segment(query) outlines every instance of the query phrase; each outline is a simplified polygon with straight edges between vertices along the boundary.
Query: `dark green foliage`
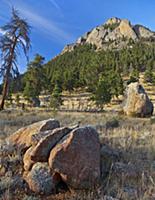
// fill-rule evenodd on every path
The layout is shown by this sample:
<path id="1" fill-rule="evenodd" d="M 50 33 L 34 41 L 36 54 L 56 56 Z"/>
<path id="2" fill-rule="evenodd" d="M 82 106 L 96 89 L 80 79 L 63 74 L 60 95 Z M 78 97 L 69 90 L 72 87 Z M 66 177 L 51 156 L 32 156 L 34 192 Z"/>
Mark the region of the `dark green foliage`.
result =
<path id="1" fill-rule="evenodd" d="M 92 98 L 93 102 L 94 100 L 96 104 L 102 111 L 105 103 L 106 104 L 110 102 L 112 97 L 110 84 L 108 76 L 105 75 L 100 77 L 96 87 L 96 89 Z"/>
<path id="2" fill-rule="evenodd" d="M 15 99 L 17 106 L 21 105 L 20 104 L 20 95 L 18 94 L 16 94 Z"/>
<path id="3" fill-rule="evenodd" d="M 111 70 L 109 74 L 110 74 L 109 76 L 109 80 L 110 84 L 111 92 L 112 97 L 118 97 L 118 96 L 123 94 L 124 90 L 123 80 L 121 76 L 121 74 L 118 69 L 114 70 Z"/>
<path id="4" fill-rule="evenodd" d="M 155 76 L 152 71 L 146 70 L 145 73 L 145 81 L 148 82 L 155 84 Z"/>
<path id="5" fill-rule="evenodd" d="M 17 74 L 19 75 L 13 78 L 12 76 L 12 79 L 10 83 L 10 89 L 11 93 L 15 93 L 22 92 L 24 89 L 25 86 L 24 83 L 25 85 L 24 80 L 24 75 Z"/>
<path id="6" fill-rule="evenodd" d="M 62 102 L 61 89 L 58 85 L 59 84 L 56 84 L 53 90 L 50 101 L 50 105 L 53 109 L 54 111 L 58 109 L 59 109 L 62 104 L 63 100 Z"/>
<path id="7" fill-rule="evenodd" d="M 139 71 L 137 69 L 133 69 L 130 75 L 130 80 L 129 78 L 128 84 L 130 84 L 132 82 L 137 82 L 139 79 Z"/>
<path id="8" fill-rule="evenodd" d="M 144 75 L 145 81 L 148 82 L 155 84 L 155 76 L 153 72 L 154 62 L 152 58 L 148 63 L 148 65 Z"/>
<path id="9" fill-rule="evenodd" d="M 24 77 L 25 85 L 24 92 L 24 96 L 25 96 L 29 99 L 38 97 L 40 93 L 43 88 L 44 79 L 42 65 L 43 67 L 44 58 L 38 54 L 35 57 L 34 61 L 30 62 L 28 66 L 28 69 Z"/>
<path id="10" fill-rule="evenodd" d="M 155 58 L 155 47 L 153 43 L 152 45 L 139 42 L 140 43 L 133 43 L 131 40 L 132 45 L 127 48 L 123 49 L 119 51 L 109 51 L 111 50 L 103 51 L 95 51 L 95 47 L 91 45 L 83 45 L 75 48 L 75 50 L 71 52 L 67 52 L 61 55 L 50 61 L 44 66 L 47 82 L 50 83 L 50 90 L 52 91 L 56 83 L 64 90 L 68 90 L 70 91 L 79 87 L 85 88 L 92 93 L 94 91 L 98 81 L 98 77 L 105 72 L 110 72 L 113 80 L 112 82 L 117 82 L 113 79 L 118 79 L 117 85 L 118 84 L 122 85 L 122 81 L 119 74 L 126 75 L 132 74 L 132 78 L 137 80 L 138 76 L 135 76 L 135 71 L 139 72 L 146 70 L 150 59 Z M 118 92 L 112 92 L 118 96 L 118 94 L 123 93 L 121 88 L 117 95 L 117 93 Z M 119 73 L 116 74 L 117 69 Z"/>

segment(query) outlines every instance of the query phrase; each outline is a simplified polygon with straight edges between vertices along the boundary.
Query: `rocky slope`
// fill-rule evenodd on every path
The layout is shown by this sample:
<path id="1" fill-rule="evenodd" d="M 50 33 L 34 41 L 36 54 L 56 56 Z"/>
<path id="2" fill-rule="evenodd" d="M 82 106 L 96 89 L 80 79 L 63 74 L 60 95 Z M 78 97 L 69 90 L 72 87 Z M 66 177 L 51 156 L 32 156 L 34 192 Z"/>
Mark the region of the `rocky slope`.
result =
<path id="1" fill-rule="evenodd" d="M 152 31 L 145 27 L 141 25 L 132 25 L 129 20 L 124 19 L 120 19 L 115 17 L 109 19 L 103 24 L 99 26 L 96 27 L 79 38 L 77 40 L 75 43 L 67 45 L 63 50 L 62 53 L 63 53 L 74 50 L 78 45 L 89 44 L 95 45 L 97 49 L 102 49 L 113 48 L 120 49 L 126 46 L 131 40 L 136 41 L 138 41 L 143 38 L 144 40 L 155 38 L 155 32 Z"/>

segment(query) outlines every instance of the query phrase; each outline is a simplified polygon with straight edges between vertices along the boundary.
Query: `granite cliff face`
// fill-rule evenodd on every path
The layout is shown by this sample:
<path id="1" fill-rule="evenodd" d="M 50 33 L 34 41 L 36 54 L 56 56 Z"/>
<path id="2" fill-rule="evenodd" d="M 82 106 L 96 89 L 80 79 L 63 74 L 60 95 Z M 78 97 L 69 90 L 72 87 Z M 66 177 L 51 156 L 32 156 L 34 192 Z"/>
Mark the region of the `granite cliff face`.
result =
<path id="1" fill-rule="evenodd" d="M 120 19 L 115 17 L 109 19 L 102 25 L 96 27 L 79 38 L 77 40 L 74 44 L 67 45 L 63 50 L 62 53 L 64 53 L 67 51 L 71 51 L 75 48 L 80 45 L 86 44 L 90 44 L 95 45 L 98 50 L 101 49 L 113 48 L 120 49 L 126 46 L 131 40 L 136 41 L 138 41 L 143 38 L 144 39 L 155 38 L 155 32 L 152 31 L 145 27 L 141 25 L 132 25 L 129 20 L 124 19 Z"/>

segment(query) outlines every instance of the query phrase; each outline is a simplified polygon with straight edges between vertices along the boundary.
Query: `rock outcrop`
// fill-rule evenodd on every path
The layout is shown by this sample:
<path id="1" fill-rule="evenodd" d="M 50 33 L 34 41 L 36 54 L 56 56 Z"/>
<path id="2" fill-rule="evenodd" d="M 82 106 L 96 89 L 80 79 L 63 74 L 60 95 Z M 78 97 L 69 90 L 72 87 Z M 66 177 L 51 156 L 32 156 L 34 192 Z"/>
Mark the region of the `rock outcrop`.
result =
<path id="1" fill-rule="evenodd" d="M 128 85 L 126 93 L 126 98 L 125 100 L 123 109 L 125 114 L 129 116 L 133 116 L 144 117 L 151 116 L 153 113 L 153 105 L 145 91 L 143 87 L 137 82 L 136 82 Z"/>
<path id="2" fill-rule="evenodd" d="M 57 120 L 50 119 L 45 121 L 44 121 L 33 124 L 16 132 L 12 137 L 9 137 L 9 141 L 12 141 L 14 146 L 17 148 L 21 148 L 21 146 L 24 146 L 25 152 L 23 156 L 24 172 L 23 177 L 32 191 L 38 194 L 43 194 L 47 195 L 53 193 L 56 189 L 57 185 L 62 182 L 72 189 L 88 189 L 92 187 L 96 186 L 99 181 L 100 177 L 100 144 L 98 134 L 95 129 L 89 126 L 87 127 L 80 128 L 76 126 L 70 128 L 66 127 L 57 128 L 61 125 Z"/>
<path id="3" fill-rule="evenodd" d="M 90 31 L 86 33 L 82 36 L 78 38 L 76 42 L 70 45 L 67 45 L 62 52 L 63 55 L 63 53 L 73 51 L 77 46 L 85 44 L 90 44 L 95 45 L 97 50 L 104 49 L 113 49 L 111 48 L 120 49 L 129 46 L 130 48 L 129 42 L 131 38 L 134 41 L 138 41 L 141 39 L 145 39 L 154 38 L 155 40 L 155 33 L 147 28 L 141 25 L 132 25 L 129 20 L 124 19 L 120 19 L 116 17 L 114 17 L 109 19 L 103 24 L 94 28 Z"/>
<path id="4" fill-rule="evenodd" d="M 121 21 L 122 20 L 116 17 L 111 17 L 113 18 L 108 19 L 105 24 L 110 25 L 116 24 L 117 23 L 118 25 Z"/>
<path id="5" fill-rule="evenodd" d="M 141 25 L 135 25 L 133 28 L 136 33 L 137 34 L 139 38 L 150 38 L 155 36 L 154 32 L 153 32 L 147 28 Z"/>
<path id="6" fill-rule="evenodd" d="M 120 24 L 117 28 L 117 29 L 120 33 L 122 36 L 123 37 L 130 39 L 136 40 L 137 38 L 137 36 L 135 32 L 132 27 L 132 26 L 128 20 L 121 20 Z"/>

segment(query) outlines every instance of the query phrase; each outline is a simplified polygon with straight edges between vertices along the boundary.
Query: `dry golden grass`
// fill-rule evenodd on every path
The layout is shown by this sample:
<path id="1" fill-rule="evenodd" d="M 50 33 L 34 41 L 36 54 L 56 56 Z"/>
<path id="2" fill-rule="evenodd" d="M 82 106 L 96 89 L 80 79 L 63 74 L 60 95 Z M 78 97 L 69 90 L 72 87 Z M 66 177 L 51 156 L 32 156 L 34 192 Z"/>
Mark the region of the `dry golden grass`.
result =
<path id="1" fill-rule="evenodd" d="M 68 192 L 64 194 L 57 194 L 56 196 L 42 197 L 38 196 L 37 199 L 52 200 L 60 200 L 64 199 L 73 200 L 102 200 L 104 195 L 109 195 L 121 200 L 155 200 L 155 125 L 151 123 L 150 119 L 126 118 L 128 117 L 121 116 L 116 113 L 111 112 L 99 113 L 60 113 L 55 114 L 51 112 L 37 110 L 24 112 L 19 110 L 17 111 L 6 111 L 0 113 L 0 138 L 3 139 L 18 129 L 24 126 L 40 120 L 51 118 L 56 118 L 60 121 L 62 125 L 67 125 L 71 126 L 80 121 L 82 126 L 90 124 L 96 127 L 99 133 L 101 144 L 106 144 L 113 148 L 116 152 L 119 151 L 121 155 L 117 161 L 112 160 L 110 169 L 108 174 L 102 176 L 101 183 L 97 188 L 91 191 L 79 191 L 76 193 Z M 114 173 L 112 169 L 116 162 L 127 164 L 135 167 L 130 169 L 131 173 L 135 171 L 139 173 L 134 176 L 128 176 L 128 173 Z M 6 191 L 5 196 L 11 196 L 11 200 L 16 199 L 22 199 L 27 196 L 35 196 L 30 191 L 20 190 L 16 189 L 14 196 L 7 193 Z M 112 128 L 113 122 L 120 122 L 118 127 Z M 108 160 L 102 160 L 103 166 Z M 8 199 L 3 197 L 2 199 Z M 114 124 L 114 126 L 118 124 Z"/>

